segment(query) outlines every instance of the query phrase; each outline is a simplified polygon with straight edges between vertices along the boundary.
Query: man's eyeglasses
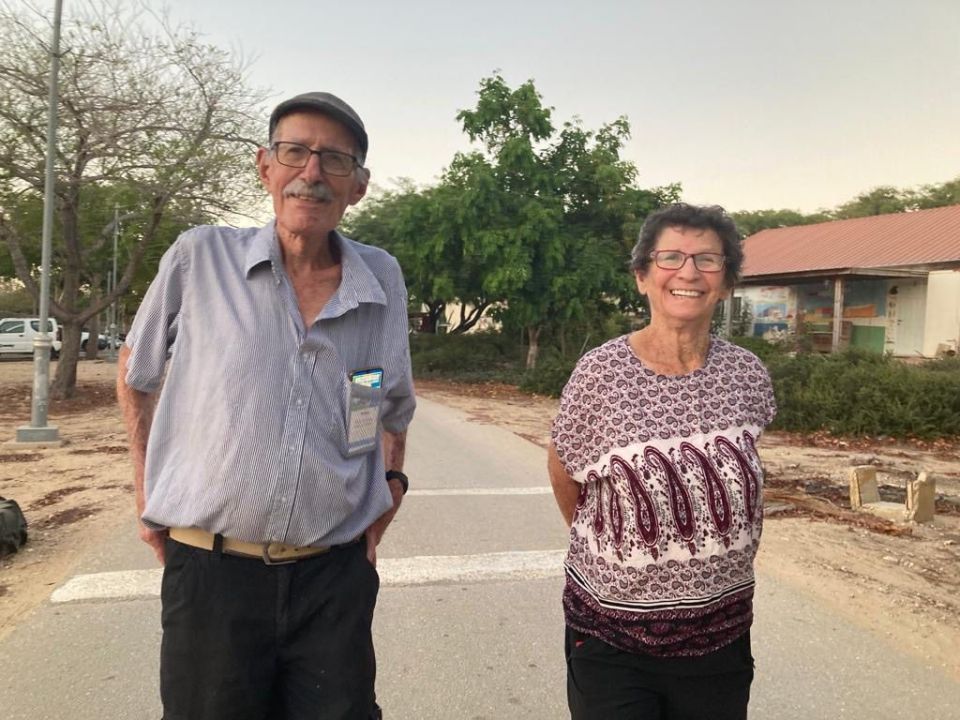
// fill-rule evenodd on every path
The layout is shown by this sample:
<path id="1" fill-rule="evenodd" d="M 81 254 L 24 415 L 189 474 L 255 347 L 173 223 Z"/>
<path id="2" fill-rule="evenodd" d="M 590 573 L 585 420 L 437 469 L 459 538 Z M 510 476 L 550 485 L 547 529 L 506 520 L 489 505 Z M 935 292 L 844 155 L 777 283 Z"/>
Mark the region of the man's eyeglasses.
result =
<path id="1" fill-rule="evenodd" d="M 715 253 L 707 253 L 687 254 L 680 251 L 666 250 L 659 250 L 649 254 L 659 268 L 667 270 L 680 270 L 684 265 L 688 258 L 692 258 L 696 269 L 702 272 L 720 272 L 724 267 L 726 259 L 724 255 Z"/>
<path id="2" fill-rule="evenodd" d="M 284 141 L 277 141 L 272 144 L 271 149 L 279 163 L 288 167 L 301 168 L 306 167 L 310 158 L 314 154 L 318 156 L 320 167 L 324 173 L 335 176 L 348 176 L 360 165 L 360 161 L 353 155 L 332 150 L 314 150 L 299 143 Z"/>

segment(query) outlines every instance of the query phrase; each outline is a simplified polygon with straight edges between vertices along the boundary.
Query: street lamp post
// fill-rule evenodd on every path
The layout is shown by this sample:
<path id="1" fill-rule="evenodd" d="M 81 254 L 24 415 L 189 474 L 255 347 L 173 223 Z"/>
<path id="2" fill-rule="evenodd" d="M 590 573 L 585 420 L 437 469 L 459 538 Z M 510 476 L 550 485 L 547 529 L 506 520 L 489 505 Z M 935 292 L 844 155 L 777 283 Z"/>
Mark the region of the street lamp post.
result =
<path id="1" fill-rule="evenodd" d="M 60 35 L 62 8 L 62 0 L 56 0 L 55 5 L 49 88 L 49 101 L 45 180 L 44 208 L 42 234 L 41 280 L 39 304 L 39 333 L 34 340 L 34 377 L 31 416 L 31 425 L 17 428 L 16 442 L 43 445 L 60 444 L 57 427 L 47 425 L 49 398 L 49 368 L 52 343 L 48 328 L 53 215 L 57 126 L 58 88 L 58 78 L 60 59 Z"/>
<path id="2" fill-rule="evenodd" d="M 111 304 L 110 316 L 109 339 L 109 356 L 111 360 L 116 361 L 118 356 L 117 349 L 118 327 L 118 297 Z M 114 292 L 117 284 L 117 263 L 118 243 L 120 231 L 119 210 L 119 206 L 115 205 L 114 227 L 113 240 L 113 261 L 110 292 Z"/>

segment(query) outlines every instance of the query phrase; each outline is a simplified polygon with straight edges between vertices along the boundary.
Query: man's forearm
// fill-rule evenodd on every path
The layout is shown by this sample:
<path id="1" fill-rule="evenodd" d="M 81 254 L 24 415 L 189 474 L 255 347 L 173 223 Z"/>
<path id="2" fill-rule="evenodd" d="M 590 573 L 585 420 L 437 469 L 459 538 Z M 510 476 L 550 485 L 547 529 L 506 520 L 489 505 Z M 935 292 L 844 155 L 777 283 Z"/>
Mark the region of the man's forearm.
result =
<path id="1" fill-rule="evenodd" d="M 128 437 L 129 449 L 134 471 L 135 498 L 138 517 L 142 514 L 144 507 L 144 475 L 147 443 L 154 412 L 155 398 L 153 394 L 145 393 L 130 387 L 126 382 L 127 361 L 130 353 L 129 347 L 124 346 L 120 349 L 118 361 L 117 395 Z"/>
<path id="2" fill-rule="evenodd" d="M 402 502 L 404 491 L 403 486 L 398 479 L 392 478 L 388 483 L 393 501 L 393 506 L 377 519 L 366 531 L 367 543 L 367 557 L 372 564 L 376 565 L 376 548 L 400 506 Z M 387 471 L 392 470 L 402 471 L 405 452 L 406 430 L 396 433 L 382 430 L 381 439 L 384 458 L 384 466 Z"/>
<path id="3" fill-rule="evenodd" d="M 404 462 L 407 430 L 395 433 L 384 430 L 382 433 L 382 442 L 384 458 L 384 465 L 386 470 L 395 470 L 402 471 Z"/>

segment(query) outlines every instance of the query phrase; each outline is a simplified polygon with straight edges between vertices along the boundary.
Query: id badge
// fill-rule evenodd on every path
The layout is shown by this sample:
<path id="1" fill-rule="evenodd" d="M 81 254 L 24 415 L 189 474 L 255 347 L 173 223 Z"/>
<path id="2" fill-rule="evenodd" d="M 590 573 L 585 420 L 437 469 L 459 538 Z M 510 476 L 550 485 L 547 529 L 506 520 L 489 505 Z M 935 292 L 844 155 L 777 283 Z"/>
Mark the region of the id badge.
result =
<path id="1" fill-rule="evenodd" d="M 382 395 L 382 369 L 373 368 L 356 371 L 350 375 L 350 388 L 348 404 L 347 435 L 348 455 L 351 456 L 368 452 L 376 447 L 377 433 Z"/>

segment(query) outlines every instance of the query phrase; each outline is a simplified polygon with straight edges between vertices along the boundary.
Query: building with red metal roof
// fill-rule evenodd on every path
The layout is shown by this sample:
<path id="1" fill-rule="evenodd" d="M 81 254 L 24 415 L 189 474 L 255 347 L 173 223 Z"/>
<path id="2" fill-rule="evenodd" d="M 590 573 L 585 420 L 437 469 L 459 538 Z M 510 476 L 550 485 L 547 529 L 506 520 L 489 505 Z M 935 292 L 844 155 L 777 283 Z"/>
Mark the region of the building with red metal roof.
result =
<path id="1" fill-rule="evenodd" d="M 784 333 L 806 334 L 815 348 L 825 350 L 854 346 L 911 357 L 931 357 L 946 351 L 956 352 L 960 339 L 960 204 L 941 208 L 765 230 L 746 238 L 742 284 L 735 292 L 734 315 L 738 304 L 749 303 L 753 335 L 769 337 Z"/>

